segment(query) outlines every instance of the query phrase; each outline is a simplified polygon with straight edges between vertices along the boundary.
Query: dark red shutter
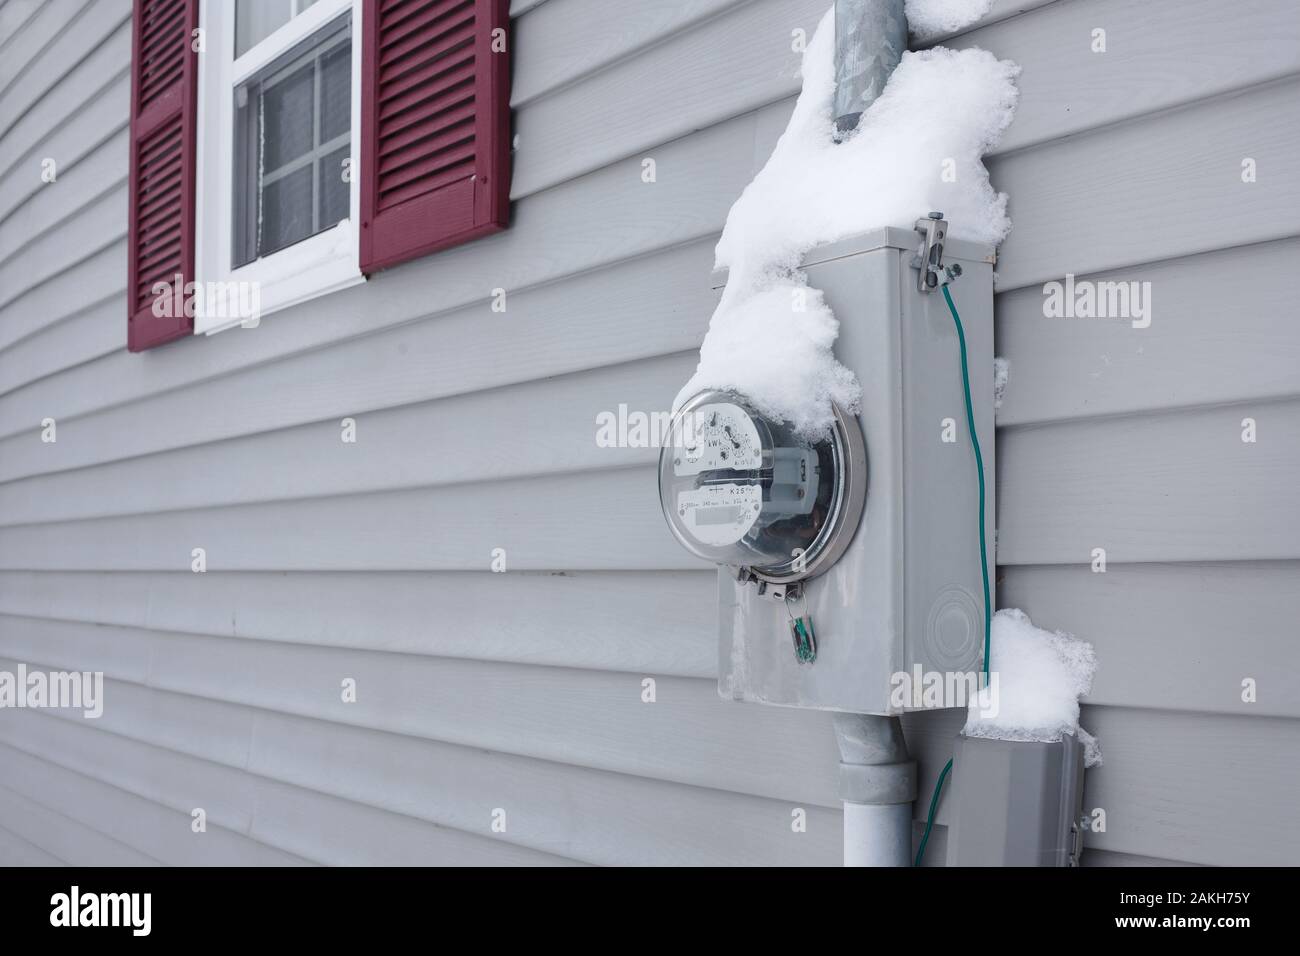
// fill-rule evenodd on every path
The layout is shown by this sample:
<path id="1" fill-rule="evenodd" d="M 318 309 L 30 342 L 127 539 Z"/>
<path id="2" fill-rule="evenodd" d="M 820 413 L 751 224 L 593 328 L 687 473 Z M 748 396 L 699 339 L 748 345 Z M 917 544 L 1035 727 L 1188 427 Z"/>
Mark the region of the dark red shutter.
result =
<path id="1" fill-rule="evenodd" d="M 130 149 L 128 261 L 128 349 L 140 351 L 192 333 L 192 318 L 183 314 L 184 284 L 194 277 L 194 249 L 197 56 L 192 50 L 192 31 L 198 27 L 198 0 L 134 0 Z M 155 284 L 161 282 L 173 287 L 179 275 L 181 288 L 168 304 L 171 315 L 155 316 Z"/>
<path id="2" fill-rule="evenodd" d="M 509 31 L 508 0 L 365 0 L 362 19 L 362 97 L 360 266 L 367 273 L 501 230 L 507 224 L 509 179 L 509 50 L 493 52 L 493 30 Z"/>

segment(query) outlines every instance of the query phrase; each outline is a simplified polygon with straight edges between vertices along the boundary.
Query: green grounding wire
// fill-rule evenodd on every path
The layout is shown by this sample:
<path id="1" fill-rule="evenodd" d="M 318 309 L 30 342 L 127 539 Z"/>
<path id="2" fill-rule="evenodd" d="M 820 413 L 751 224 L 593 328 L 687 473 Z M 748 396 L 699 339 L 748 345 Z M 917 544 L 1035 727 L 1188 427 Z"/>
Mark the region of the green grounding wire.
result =
<path id="1" fill-rule="evenodd" d="M 979 498 L 978 503 L 979 536 L 984 606 L 984 637 L 983 672 L 986 686 L 988 681 L 991 644 L 991 606 L 985 528 L 985 483 L 983 459 L 974 420 L 965 334 L 961 319 L 945 282 L 941 287 L 943 295 L 956 327 L 960 349 L 962 377 L 967 423 L 972 442 L 977 469 Z M 933 792 L 924 829 L 913 865 L 920 867 L 930 836 L 944 783 L 954 763 L 950 758 L 940 773 Z"/>

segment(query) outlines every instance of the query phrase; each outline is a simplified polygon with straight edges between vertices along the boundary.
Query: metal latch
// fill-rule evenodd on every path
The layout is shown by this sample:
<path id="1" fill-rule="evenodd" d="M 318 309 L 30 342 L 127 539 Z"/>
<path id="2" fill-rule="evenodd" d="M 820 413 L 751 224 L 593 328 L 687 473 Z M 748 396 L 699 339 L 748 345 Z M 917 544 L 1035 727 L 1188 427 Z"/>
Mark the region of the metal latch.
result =
<path id="1" fill-rule="evenodd" d="M 758 596 L 779 602 L 784 602 L 789 599 L 798 597 L 801 593 L 801 583 L 797 581 L 785 585 L 777 584 L 771 584 L 754 573 L 750 568 L 740 567 L 735 570 L 736 578 L 741 585 L 752 583 L 756 586 L 756 592 Z"/>
<path id="2" fill-rule="evenodd" d="M 925 293 L 932 292 L 939 287 L 943 268 L 943 251 L 948 225 L 941 212 L 931 212 L 927 217 L 916 220 L 914 229 L 921 234 L 922 242 L 911 263 L 912 267 L 918 269 L 918 291 Z"/>
<path id="3" fill-rule="evenodd" d="M 1066 865 L 1072 867 L 1079 866 L 1084 843 L 1083 823 L 1080 821 L 1072 822 L 1070 827 L 1069 844 Z"/>

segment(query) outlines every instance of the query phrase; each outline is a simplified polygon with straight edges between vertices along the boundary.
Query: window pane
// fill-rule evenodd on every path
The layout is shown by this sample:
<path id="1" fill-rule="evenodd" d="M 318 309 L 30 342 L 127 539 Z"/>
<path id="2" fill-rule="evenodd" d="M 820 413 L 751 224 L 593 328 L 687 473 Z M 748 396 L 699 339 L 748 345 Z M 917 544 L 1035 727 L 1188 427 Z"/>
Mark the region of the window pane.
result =
<path id="1" fill-rule="evenodd" d="M 235 56 L 239 57 L 289 21 L 294 16 L 311 6 L 317 0 L 237 0 L 236 11 L 236 43 Z"/>
<path id="2" fill-rule="evenodd" d="M 351 116 L 351 60 L 349 47 L 343 46 L 325 55 L 321 61 L 321 142 L 327 142 L 349 131 Z"/>
<path id="3" fill-rule="evenodd" d="M 350 155 L 350 148 L 346 145 L 320 160 L 319 179 L 320 208 L 319 213 L 320 228 L 324 229 L 339 222 L 348 216 L 350 200 L 349 184 L 344 179 L 344 163 Z"/>
<path id="4" fill-rule="evenodd" d="M 236 57 L 240 56 L 275 30 L 289 21 L 292 16 L 293 0 L 237 0 L 236 13 Z"/>
<path id="5" fill-rule="evenodd" d="M 350 215 L 350 187 L 344 180 L 343 162 L 350 156 L 351 96 L 351 52 L 349 20 L 345 15 L 285 53 L 235 90 L 235 131 L 232 264 L 237 268 L 333 226 Z"/>
<path id="6" fill-rule="evenodd" d="M 291 161 L 310 152 L 313 145 L 313 98 L 314 66 L 309 62 L 291 74 L 262 85 L 263 136 L 264 142 L 263 167 L 267 174 Z"/>
<path id="7" fill-rule="evenodd" d="M 267 185 L 262 190 L 261 250 L 263 254 L 282 248 L 307 237 L 313 233 L 312 213 L 312 165 L 307 165 Z"/>

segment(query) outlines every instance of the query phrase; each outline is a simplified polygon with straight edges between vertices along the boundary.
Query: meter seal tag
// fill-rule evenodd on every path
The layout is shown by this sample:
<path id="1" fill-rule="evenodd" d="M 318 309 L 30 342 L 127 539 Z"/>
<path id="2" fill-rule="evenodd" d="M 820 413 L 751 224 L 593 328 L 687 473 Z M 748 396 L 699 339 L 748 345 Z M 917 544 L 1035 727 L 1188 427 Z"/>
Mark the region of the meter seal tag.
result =
<path id="1" fill-rule="evenodd" d="M 785 602 L 790 621 L 790 628 L 796 660 L 801 664 L 810 664 L 815 662 L 817 654 L 817 645 L 815 632 L 810 614 L 807 613 L 806 602 L 804 613 L 796 617 L 790 609 L 789 599 L 791 593 L 787 591 Z"/>
<path id="2" fill-rule="evenodd" d="M 815 661 L 817 652 L 815 633 L 813 628 L 811 619 L 807 614 L 791 621 L 791 632 L 795 647 L 795 656 L 799 663 L 811 664 Z"/>

